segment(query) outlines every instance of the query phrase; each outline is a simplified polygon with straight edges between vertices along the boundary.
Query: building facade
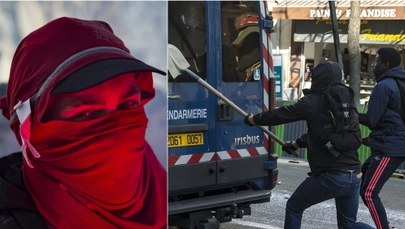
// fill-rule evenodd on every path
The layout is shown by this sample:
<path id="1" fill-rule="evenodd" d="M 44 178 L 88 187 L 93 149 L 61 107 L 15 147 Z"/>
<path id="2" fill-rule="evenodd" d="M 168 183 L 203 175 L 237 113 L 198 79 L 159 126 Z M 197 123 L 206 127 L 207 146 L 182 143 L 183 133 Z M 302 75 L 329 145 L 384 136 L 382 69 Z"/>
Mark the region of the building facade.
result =
<path id="1" fill-rule="evenodd" d="M 308 77 L 308 70 L 324 59 L 336 61 L 330 6 L 327 0 L 271 0 L 272 14 L 274 21 L 273 45 L 275 53 L 282 54 L 283 70 L 284 100 L 295 100 L 302 96 L 302 89 L 310 86 L 310 81 Z M 371 65 L 375 58 L 376 51 L 381 47 L 393 47 L 402 52 L 404 62 L 405 58 L 405 2 L 401 0 L 360 0 L 360 15 L 361 21 L 359 41 L 361 52 L 361 81 L 360 102 L 364 103 L 367 99 L 375 82 L 371 74 Z M 336 1 L 335 4 L 338 30 L 344 70 L 346 79 L 350 79 L 348 56 L 348 28 L 350 13 L 350 0 Z"/>

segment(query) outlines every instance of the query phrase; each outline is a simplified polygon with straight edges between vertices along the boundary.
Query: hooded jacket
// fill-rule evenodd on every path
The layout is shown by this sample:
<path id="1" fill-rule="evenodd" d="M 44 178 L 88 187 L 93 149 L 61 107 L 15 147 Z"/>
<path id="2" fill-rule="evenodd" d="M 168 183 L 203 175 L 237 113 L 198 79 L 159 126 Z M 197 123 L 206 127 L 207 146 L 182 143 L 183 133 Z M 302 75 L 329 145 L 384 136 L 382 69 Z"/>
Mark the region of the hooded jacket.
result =
<path id="1" fill-rule="evenodd" d="M 370 97 L 367 113 L 359 115 L 360 123 L 367 126 L 371 131 L 366 144 L 371 147 L 372 151 L 379 151 L 388 156 L 392 156 L 405 157 L 405 124 L 398 111 L 405 108 L 401 107 L 401 97 L 399 88 L 395 79 L 400 79 L 405 80 L 405 72 L 401 65 L 388 70 L 379 77 Z"/>
<path id="2" fill-rule="evenodd" d="M 342 70 L 336 62 L 324 61 L 317 65 L 312 72 L 312 81 L 311 88 L 304 91 L 304 97 L 294 104 L 286 106 L 280 107 L 274 110 L 261 113 L 253 116 L 255 124 L 272 126 L 282 124 L 303 120 L 307 122 L 308 131 L 297 140 L 299 147 L 308 147 L 308 161 L 310 168 L 313 173 L 321 173 L 326 171 L 349 170 L 359 170 L 360 166 L 357 151 L 342 152 L 338 157 L 333 156 L 324 145 L 329 141 L 329 137 L 334 131 L 333 121 L 327 109 L 325 100 L 322 93 L 328 86 L 334 83 L 341 82 L 342 76 Z"/>
<path id="3" fill-rule="evenodd" d="M 167 227 L 166 212 L 166 173 L 145 139 L 147 120 L 143 105 L 155 96 L 152 77 L 154 69 L 133 57 L 121 39 L 116 36 L 110 26 L 105 22 L 63 17 L 54 20 L 34 31 L 22 40 L 17 48 L 13 58 L 8 86 L 7 95 L 0 100 L 0 107 L 5 117 L 10 120 L 10 125 L 21 145 L 24 158 L 22 169 L 23 182 L 41 215 L 51 228 L 140 228 L 159 229 Z M 117 110 L 97 119 L 80 122 L 73 122 L 66 120 L 43 120 L 44 114 L 49 105 L 49 100 L 57 88 L 62 93 L 76 92 L 94 86 L 111 78 L 133 71 L 136 83 L 140 90 L 142 107 L 121 111 Z M 18 198 L 12 195 L 4 198 Z"/>

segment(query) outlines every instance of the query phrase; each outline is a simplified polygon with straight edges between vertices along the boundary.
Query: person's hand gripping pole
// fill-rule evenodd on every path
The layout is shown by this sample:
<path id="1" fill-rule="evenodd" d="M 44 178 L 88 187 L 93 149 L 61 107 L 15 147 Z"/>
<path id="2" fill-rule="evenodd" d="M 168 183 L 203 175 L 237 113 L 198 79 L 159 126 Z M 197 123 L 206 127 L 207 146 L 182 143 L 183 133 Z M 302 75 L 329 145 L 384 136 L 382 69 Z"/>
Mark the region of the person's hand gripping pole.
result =
<path id="1" fill-rule="evenodd" d="M 287 153 L 295 156 L 298 157 L 299 155 L 297 151 L 298 151 L 299 147 L 295 141 L 286 141 L 284 142 L 280 140 L 282 142 L 277 142 L 282 145 L 282 150 Z M 255 126 L 254 120 L 252 114 L 247 114 L 244 119 L 244 123 L 249 126 Z"/>

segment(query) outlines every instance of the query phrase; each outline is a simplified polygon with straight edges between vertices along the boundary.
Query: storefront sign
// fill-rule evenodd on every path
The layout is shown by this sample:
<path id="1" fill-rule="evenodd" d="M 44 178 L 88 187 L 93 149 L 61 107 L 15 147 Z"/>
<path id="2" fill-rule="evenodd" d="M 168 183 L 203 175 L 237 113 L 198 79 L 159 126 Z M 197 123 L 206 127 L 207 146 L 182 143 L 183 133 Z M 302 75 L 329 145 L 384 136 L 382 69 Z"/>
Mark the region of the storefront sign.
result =
<path id="1" fill-rule="evenodd" d="M 402 30 L 397 34 L 387 34 L 373 33 L 373 30 L 370 28 L 366 29 L 361 30 L 360 43 L 381 43 L 400 44 L 405 44 L 405 37 L 404 30 Z"/>
<path id="2" fill-rule="evenodd" d="M 388 19 L 386 18 L 395 19 L 397 18 L 397 14 L 396 13 L 397 9 L 393 8 L 387 9 L 382 8 L 384 9 L 362 9 L 360 12 L 360 18 L 375 19 Z M 330 18 L 330 10 L 328 9 L 309 9 L 309 18 L 315 19 Z M 340 20 L 345 19 L 349 19 L 351 10 L 349 9 L 341 10 L 343 9 L 340 9 L 336 10 L 336 15 Z"/>
<path id="3" fill-rule="evenodd" d="M 274 7 L 272 13 L 273 19 L 287 19 L 298 20 L 321 19 L 330 19 L 330 11 L 328 6 L 312 7 Z M 405 7 L 394 6 L 392 7 L 386 6 L 388 7 L 362 7 L 360 10 L 360 18 L 364 20 L 405 20 Z M 336 15 L 339 20 L 349 20 L 351 11 L 349 7 L 344 8 L 336 8 Z"/>
<path id="4" fill-rule="evenodd" d="M 371 21 L 362 21 L 360 31 L 360 36 L 359 40 L 360 44 L 372 44 L 405 45 L 405 21 L 393 21 L 389 20 L 383 21 Z M 309 42 L 334 43 L 330 21 L 309 20 L 307 21 L 295 21 L 294 42 Z M 348 23 L 338 23 L 339 31 L 339 38 L 341 43 L 347 43 L 347 39 Z"/>

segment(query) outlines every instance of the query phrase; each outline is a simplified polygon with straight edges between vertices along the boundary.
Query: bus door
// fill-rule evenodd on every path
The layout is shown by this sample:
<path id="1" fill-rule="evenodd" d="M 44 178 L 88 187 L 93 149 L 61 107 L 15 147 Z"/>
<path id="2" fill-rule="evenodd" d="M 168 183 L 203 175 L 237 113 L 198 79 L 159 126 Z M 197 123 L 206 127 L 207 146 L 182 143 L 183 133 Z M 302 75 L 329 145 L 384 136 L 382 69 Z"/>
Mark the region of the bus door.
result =
<path id="1" fill-rule="evenodd" d="M 254 1 L 237 2 L 225 1 L 210 3 L 217 5 L 219 13 L 214 15 L 220 16 L 221 23 L 216 23 L 220 36 L 214 37 L 217 39 L 214 43 L 221 44 L 215 52 L 221 54 L 216 62 L 219 63 L 217 67 L 217 78 L 216 85 L 218 90 L 242 109 L 248 113 L 256 114 L 263 111 L 263 81 L 261 75 L 261 51 L 259 27 L 259 9 L 258 2 Z M 263 147 L 264 141 L 264 137 L 263 133 L 259 128 L 246 126 L 243 120 L 245 118 L 234 110 L 228 105 L 219 101 L 217 105 L 217 118 L 216 133 L 218 141 L 216 149 L 220 158 L 217 167 L 220 172 L 218 175 L 218 184 L 224 184 L 238 180 L 251 179 L 268 175 L 262 166 L 264 161 L 267 160 L 267 150 Z M 240 169 L 250 165 L 249 169 Z M 210 19 L 217 21 L 217 18 L 211 17 Z"/>
<path id="2" fill-rule="evenodd" d="M 211 108 L 215 107 L 215 97 L 203 87 L 189 76 L 183 75 L 174 78 L 169 75 L 168 90 L 168 141 L 169 155 L 168 159 L 169 169 L 169 191 L 173 193 L 180 190 L 201 188 L 216 184 L 216 165 L 213 159 L 215 151 L 215 124 L 216 110 Z M 169 1 L 169 43 L 177 47 L 182 53 L 188 61 L 190 65 L 189 69 L 193 71 L 203 79 L 207 80 L 209 69 L 207 65 L 207 41 L 208 32 L 206 28 L 206 6 L 205 2 L 181 2 Z"/>

